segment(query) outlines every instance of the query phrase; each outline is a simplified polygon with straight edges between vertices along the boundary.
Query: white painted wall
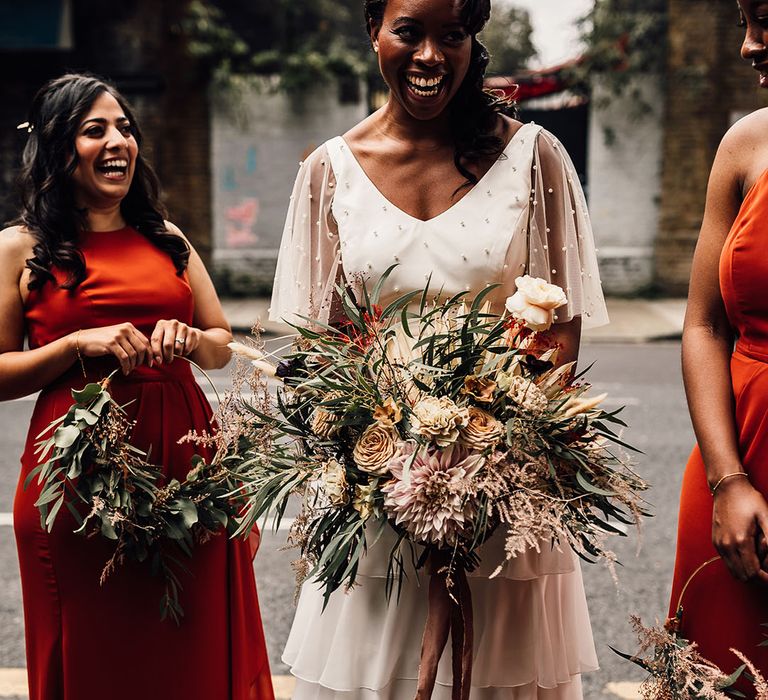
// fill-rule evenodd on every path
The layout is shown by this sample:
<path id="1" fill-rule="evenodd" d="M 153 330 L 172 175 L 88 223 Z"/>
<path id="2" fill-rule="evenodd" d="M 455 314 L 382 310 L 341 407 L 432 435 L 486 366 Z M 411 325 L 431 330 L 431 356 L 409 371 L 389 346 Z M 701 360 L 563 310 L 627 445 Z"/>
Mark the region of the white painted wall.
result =
<path id="1" fill-rule="evenodd" d="M 641 118 L 633 117 L 633 97 L 613 101 L 608 108 L 600 109 L 593 104 L 590 117 L 588 161 L 589 206 L 599 251 L 601 274 L 605 291 L 610 294 L 629 295 L 648 289 L 653 284 L 653 249 L 658 230 L 663 136 L 662 111 L 662 92 L 659 80 L 648 76 L 639 85 L 645 102 L 653 106 L 653 111 Z M 605 128 L 611 129 L 615 135 L 614 143 L 606 143 Z"/>
<path id="2" fill-rule="evenodd" d="M 598 108 L 599 94 L 592 105 L 588 141 L 588 180 L 589 205 L 598 246 L 602 280 L 607 294 L 632 295 L 652 287 L 654 274 L 653 254 L 658 228 L 663 133 L 661 88 L 657 79 L 650 77 L 644 80 L 641 89 L 647 103 L 654 105 L 654 111 L 640 119 L 633 117 L 634 106 L 632 97 L 612 102 L 608 108 Z M 497 3 L 513 4 L 529 11 L 534 29 L 533 40 L 539 54 L 531 67 L 548 67 L 579 57 L 581 50 L 577 20 L 585 15 L 593 4 L 593 0 L 493 0 Z M 604 132 L 609 127 L 616 135 L 615 143 L 607 144 Z"/>
<path id="3" fill-rule="evenodd" d="M 227 100 L 214 94 L 211 98 L 212 118 L 213 257 L 214 269 L 220 281 L 226 275 L 234 285 L 233 291 L 249 292 L 270 285 L 290 194 L 300 160 L 330 137 L 343 133 L 367 115 L 367 106 L 362 89 L 359 103 L 340 104 L 335 85 L 330 83 L 297 98 L 264 91 L 246 90 L 238 107 L 238 119 L 230 112 Z"/>

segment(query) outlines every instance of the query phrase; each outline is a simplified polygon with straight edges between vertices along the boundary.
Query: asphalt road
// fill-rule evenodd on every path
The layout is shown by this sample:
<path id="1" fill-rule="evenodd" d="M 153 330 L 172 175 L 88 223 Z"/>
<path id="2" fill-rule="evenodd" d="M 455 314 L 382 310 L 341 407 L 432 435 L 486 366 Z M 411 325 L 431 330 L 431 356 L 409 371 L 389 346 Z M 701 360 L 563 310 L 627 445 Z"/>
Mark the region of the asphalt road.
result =
<path id="1" fill-rule="evenodd" d="M 646 522 L 642 536 L 615 541 L 614 549 L 620 560 L 618 588 L 606 568 L 600 565 L 583 565 L 586 587 L 601 670 L 584 677 L 585 697 L 589 700 L 617 697 L 606 690 L 610 683 L 642 679 L 642 672 L 617 657 L 607 648 L 608 643 L 626 650 L 634 650 L 634 640 L 626 619 L 630 612 L 638 612 L 648 622 L 665 616 L 674 555 L 677 502 L 682 469 L 694 439 L 685 407 L 679 368 L 679 346 L 676 342 L 644 345 L 586 345 L 581 353 L 584 362 L 596 362 L 589 375 L 597 391 L 609 391 L 611 407 L 626 404 L 625 417 L 630 426 L 624 438 L 645 453 L 636 457 L 638 472 L 654 486 L 649 498 L 657 515 Z M 0 668 L 24 667 L 23 624 L 20 584 L 13 532 L 6 514 L 11 511 L 18 473 L 18 463 L 33 403 L 30 399 L 0 404 Z M 294 587 L 290 563 L 293 553 L 281 550 L 285 533 L 264 533 L 262 546 L 254 564 L 274 675 L 288 672 L 279 659 L 293 614 Z M 228 386 L 228 373 L 224 370 L 213 375 L 219 388 Z"/>

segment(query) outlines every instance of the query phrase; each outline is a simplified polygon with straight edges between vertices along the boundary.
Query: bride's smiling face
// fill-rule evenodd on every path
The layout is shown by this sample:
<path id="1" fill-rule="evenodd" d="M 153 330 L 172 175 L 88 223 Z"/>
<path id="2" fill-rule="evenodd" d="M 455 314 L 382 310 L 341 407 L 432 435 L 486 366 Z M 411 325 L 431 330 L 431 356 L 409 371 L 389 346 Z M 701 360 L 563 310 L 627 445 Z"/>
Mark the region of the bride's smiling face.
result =
<path id="1" fill-rule="evenodd" d="M 381 23 L 371 27 L 371 38 L 378 57 L 381 73 L 391 92 L 391 97 L 414 118 L 421 120 L 435 119 L 444 111 L 460 87 L 470 66 L 472 41 L 463 24 L 457 0 L 388 0 Z"/>

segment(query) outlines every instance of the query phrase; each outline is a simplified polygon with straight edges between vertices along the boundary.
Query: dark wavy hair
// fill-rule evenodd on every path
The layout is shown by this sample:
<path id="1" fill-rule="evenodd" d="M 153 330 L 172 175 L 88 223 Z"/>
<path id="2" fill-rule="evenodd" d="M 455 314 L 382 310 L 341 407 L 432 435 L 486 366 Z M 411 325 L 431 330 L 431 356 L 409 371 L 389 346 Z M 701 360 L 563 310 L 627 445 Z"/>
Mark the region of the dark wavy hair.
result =
<path id="1" fill-rule="evenodd" d="M 463 81 L 449 106 L 451 130 L 455 145 L 454 162 L 457 169 L 467 180 L 468 185 L 477 183 L 477 177 L 464 166 L 463 162 L 498 156 L 502 153 L 506 142 L 496 134 L 499 116 L 515 112 L 510 102 L 494 95 L 484 89 L 484 75 L 490 59 L 488 51 L 476 37 L 490 18 L 491 0 L 458 0 L 462 24 L 471 38 L 471 55 L 469 68 Z M 364 0 L 364 14 L 369 35 L 375 26 L 381 25 L 388 0 Z"/>
<path id="2" fill-rule="evenodd" d="M 33 99 L 28 115 L 29 133 L 23 153 L 18 185 L 21 204 L 19 216 L 13 223 L 27 229 L 34 238 L 33 257 L 25 262 L 31 272 L 29 289 L 41 288 L 48 281 L 55 282 L 54 268 L 67 274 L 62 288 L 75 289 L 85 278 L 86 272 L 84 259 L 78 245 L 80 233 L 87 225 L 87 212 L 76 207 L 72 177 L 78 163 L 75 141 L 80 124 L 98 97 L 105 92 L 114 97 L 129 120 L 131 129 L 139 147 L 133 178 L 128 192 L 121 204 L 121 211 L 127 223 L 139 231 L 152 243 L 170 256 L 179 275 L 186 269 L 190 253 L 189 247 L 183 238 L 168 231 L 164 222 L 165 211 L 159 199 L 159 180 L 151 167 L 141 156 L 142 135 L 134 115 L 124 97 L 109 83 L 90 74 L 67 74 L 50 81 L 41 88 Z"/>

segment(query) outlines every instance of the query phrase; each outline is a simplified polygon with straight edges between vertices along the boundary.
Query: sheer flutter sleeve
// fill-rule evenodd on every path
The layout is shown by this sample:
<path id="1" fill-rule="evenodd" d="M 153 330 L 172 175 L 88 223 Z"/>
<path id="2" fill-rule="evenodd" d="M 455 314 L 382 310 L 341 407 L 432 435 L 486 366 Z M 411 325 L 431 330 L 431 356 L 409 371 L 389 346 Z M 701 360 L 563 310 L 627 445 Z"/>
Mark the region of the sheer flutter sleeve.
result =
<path id="1" fill-rule="evenodd" d="M 589 328 L 607 324 L 609 320 L 601 285 L 594 240 L 585 197 L 572 161 L 561 143 L 548 131 L 540 130 L 534 149 L 531 174 L 531 194 L 528 215 L 527 274 L 544 279 L 565 289 L 568 303 L 556 311 L 556 323 L 564 323 L 580 315 L 583 327 Z M 508 265 L 509 270 L 515 269 L 514 265 Z"/>
<path id="2" fill-rule="evenodd" d="M 269 316 L 273 321 L 286 321 L 300 325 L 307 325 L 300 317 L 306 317 L 325 323 L 333 320 L 334 313 L 335 287 L 343 282 L 338 231 L 331 209 L 336 183 L 326 147 L 321 145 L 300 166 L 291 196 L 279 252 Z"/>

